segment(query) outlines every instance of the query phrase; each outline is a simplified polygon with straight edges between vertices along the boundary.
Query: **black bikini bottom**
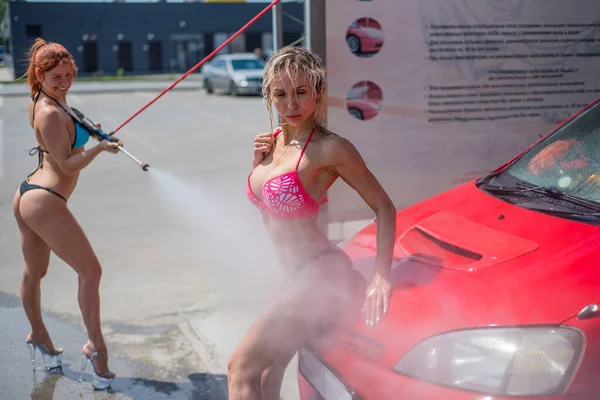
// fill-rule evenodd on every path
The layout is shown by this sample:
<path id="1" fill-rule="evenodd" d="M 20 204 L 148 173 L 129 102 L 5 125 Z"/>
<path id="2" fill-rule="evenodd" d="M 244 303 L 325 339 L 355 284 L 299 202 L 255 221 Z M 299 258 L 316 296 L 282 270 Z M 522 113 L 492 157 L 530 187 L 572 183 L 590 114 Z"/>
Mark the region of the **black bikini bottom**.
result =
<path id="1" fill-rule="evenodd" d="M 28 183 L 26 179 L 25 181 L 23 181 L 20 187 L 20 194 L 21 196 L 26 192 L 30 190 L 38 189 L 42 189 L 47 191 L 59 197 L 65 201 L 66 203 L 67 199 L 66 198 L 52 189 L 33 184 Z"/>

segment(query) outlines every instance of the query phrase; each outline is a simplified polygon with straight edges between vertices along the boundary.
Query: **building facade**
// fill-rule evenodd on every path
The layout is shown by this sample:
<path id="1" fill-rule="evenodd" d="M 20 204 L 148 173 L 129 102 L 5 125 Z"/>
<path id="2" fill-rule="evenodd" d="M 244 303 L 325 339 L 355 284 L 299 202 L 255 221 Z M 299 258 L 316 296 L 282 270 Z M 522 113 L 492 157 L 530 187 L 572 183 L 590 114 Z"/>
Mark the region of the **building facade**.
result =
<path id="1" fill-rule="evenodd" d="M 10 2 L 10 46 L 15 68 L 15 77 L 23 76 L 27 66 L 26 52 L 28 48 L 38 37 L 63 44 L 74 56 L 81 76 L 123 73 L 123 75 L 178 72 L 186 72 L 224 42 L 269 5 L 265 3 L 62 3 Z M 260 48 L 267 54 L 272 48 L 273 38 L 272 11 L 269 11 L 223 49 L 221 53 L 249 51 Z M 283 30 L 284 44 L 295 43 L 303 37 L 303 5 L 299 3 L 284 3 Z"/>

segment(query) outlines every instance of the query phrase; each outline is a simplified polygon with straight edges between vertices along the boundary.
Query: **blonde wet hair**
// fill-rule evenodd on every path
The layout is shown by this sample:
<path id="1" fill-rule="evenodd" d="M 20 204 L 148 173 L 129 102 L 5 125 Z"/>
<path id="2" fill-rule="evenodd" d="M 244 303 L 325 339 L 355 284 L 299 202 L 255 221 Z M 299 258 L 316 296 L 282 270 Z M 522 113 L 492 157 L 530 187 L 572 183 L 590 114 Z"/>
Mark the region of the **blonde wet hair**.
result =
<path id="1" fill-rule="evenodd" d="M 295 79 L 299 74 L 305 75 L 311 86 L 313 91 L 318 97 L 315 111 L 313 115 L 313 120 L 315 127 L 325 130 L 326 114 L 327 87 L 326 76 L 326 70 L 320 57 L 306 48 L 298 46 L 286 46 L 277 50 L 269 59 L 264 67 L 262 92 L 269 114 L 271 129 L 273 131 L 273 107 L 272 93 L 274 81 L 282 74 L 287 74 L 291 79 Z"/>

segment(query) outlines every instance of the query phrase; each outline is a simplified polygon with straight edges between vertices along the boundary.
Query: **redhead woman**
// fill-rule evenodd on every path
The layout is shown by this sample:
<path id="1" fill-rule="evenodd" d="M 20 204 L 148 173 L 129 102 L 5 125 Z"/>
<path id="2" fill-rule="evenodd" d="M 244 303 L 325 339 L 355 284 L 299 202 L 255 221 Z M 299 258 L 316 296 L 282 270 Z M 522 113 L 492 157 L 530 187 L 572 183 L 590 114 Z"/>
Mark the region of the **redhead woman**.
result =
<path id="1" fill-rule="evenodd" d="M 41 354 L 47 369 L 60 367 L 62 349 L 55 347 L 42 317 L 40 284 L 48 269 L 51 251 L 74 269 L 78 277 L 78 301 L 89 340 L 82 347 L 82 373 L 88 362 L 93 366 L 93 386 L 97 389 L 109 388 L 115 375 L 109 370 L 107 347 L 101 330 L 99 287 L 102 271 L 100 263 L 83 230 L 68 208 L 68 201 L 76 187 L 80 172 L 103 152 L 116 153 L 118 143 L 102 141 L 90 148 L 84 148 L 90 137 L 89 132 L 84 129 L 79 116 L 67 105 L 67 96 L 77 70 L 72 56 L 61 44 L 46 41 L 40 38 L 30 47 L 27 83 L 31 90 L 32 99 L 29 105 L 29 122 L 32 127 L 38 145 L 30 151 L 30 155 L 38 154 L 38 166 L 22 183 L 14 196 L 13 209 L 20 233 L 24 267 L 21 284 L 21 297 L 24 309 L 31 326 L 26 342 L 30 349 L 33 363 L 37 351 Z"/>

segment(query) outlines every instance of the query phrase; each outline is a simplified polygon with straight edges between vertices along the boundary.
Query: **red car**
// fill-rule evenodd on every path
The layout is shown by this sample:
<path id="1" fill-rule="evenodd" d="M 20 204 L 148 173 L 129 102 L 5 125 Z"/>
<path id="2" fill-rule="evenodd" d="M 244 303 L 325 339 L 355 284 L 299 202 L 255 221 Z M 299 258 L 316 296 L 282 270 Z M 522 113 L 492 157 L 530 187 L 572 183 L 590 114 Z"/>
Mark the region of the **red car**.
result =
<path id="1" fill-rule="evenodd" d="M 355 54 L 364 53 L 371 53 L 378 52 L 383 45 L 384 39 L 382 29 L 376 25 L 372 26 L 367 26 L 361 25 L 354 21 L 349 27 L 346 34 L 346 41 L 351 52 Z"/>
<path id="2" fill-rule="evenodd" d="M 409 400 L 600 399 L 600 134 L 600 98 L 563 123 L 519 155 L 489 174 L 401 210 L 397 214 L 397 231 L 392 278 L 394 289 L 388 313 L 377 327 L 367 328 L 362 319 L 342 325 L 335 333 L 332 343 L 319 350 L 307 345 L 299 354 L 299 386 L 302 400 L 360 399 L 365 400 Z M 376 250 L 376 228 L 374 223 L 362 230 L 344 246 L 367 282 L 372 272 Z"/>
<path id="3" fill-rule="evenodd" d="M 368 120 L 373 118 L 378 115 L 382 108 L 382 93 L 380 88 L 371 82 L 363 81 L 353 86 L 347 94 L 346 102 L 346 106 L 350 114 L 354 117 L 360 120 Z"/>
<path id="4" fill-rule="evenodd" d="M 379 100 L 375 99 L 353 98 L 355 99 L 347 99 L 347 108 L 350 114 L 354 117 L 360 120 L 368 120 L 373 118 L 378 115 L 381 109 L 381 103 Z"/>

